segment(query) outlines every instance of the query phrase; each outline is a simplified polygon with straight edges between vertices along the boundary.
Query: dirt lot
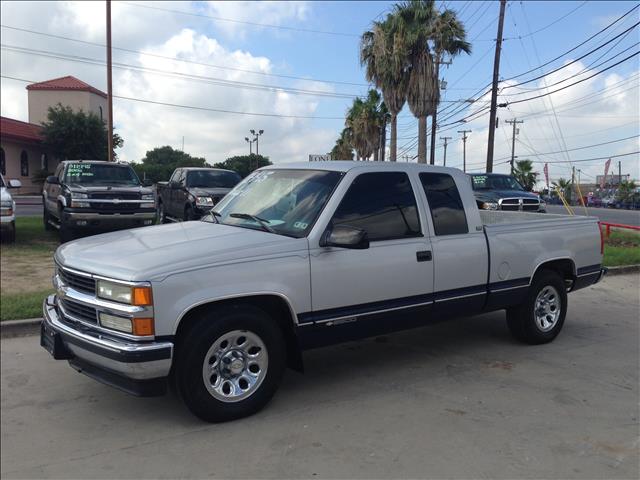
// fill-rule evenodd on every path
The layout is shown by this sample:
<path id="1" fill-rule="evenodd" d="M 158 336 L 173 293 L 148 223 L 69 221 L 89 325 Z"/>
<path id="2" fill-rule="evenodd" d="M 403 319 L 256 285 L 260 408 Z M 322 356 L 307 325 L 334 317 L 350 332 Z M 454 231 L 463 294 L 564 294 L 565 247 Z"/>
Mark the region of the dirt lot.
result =
<path id="1" fill-rule="evenodd" d="M 306 374 L 288 372 L 278 394 L 264 412 L 240 421 L 210 426 L 197 420 L 173 397 L 135 398 L 109 388 L 73 371 L 64 361 L 53 361 L 32 336 L 1 341 L 1 478 L 489 478 L 576 478 L 639 479 L 639 327 L 640 307 L 638 274 L 606 278 L 601 284 L 570 295 L 569 311 L 563 332 L 551 345 L 524 346 L 512 341 L 500 312 L 309 352 L 305 356 Z"/>
<path id="2" fill-rule="evenodd" d="M 51 282 L 54 266 L 51 252 L 32 251 L 19 255 L 1 255 L 0 258 L 0 286 L 2 294 L 12 294 L 43 290 L 51 287 Z"/>

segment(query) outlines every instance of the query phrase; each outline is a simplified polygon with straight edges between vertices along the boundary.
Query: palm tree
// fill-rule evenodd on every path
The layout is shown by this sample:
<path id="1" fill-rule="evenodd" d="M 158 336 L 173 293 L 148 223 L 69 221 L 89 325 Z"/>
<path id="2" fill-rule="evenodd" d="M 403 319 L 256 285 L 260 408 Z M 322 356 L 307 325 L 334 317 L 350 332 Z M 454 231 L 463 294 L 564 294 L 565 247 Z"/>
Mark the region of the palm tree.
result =
<path id="1" fill-rule="evenodd" d="M 431 34 L 435 55 L 435 75 L 439 90 L 439 66 L 444 54 L 448 54 L 451 59 L 463 52 L 467 54 L 471 54 L 471 44 L 466 41 L 466 31 L 463 24 L 458 20 L 456 12 L 447 8 L 436 17 Z M 438 101 L 432 115 L 431 147 L 430 152 L 430 164 L 434 164 L 435 160 L 435 143 L 437 123 L 437 108 Z"/>
<path id="2" fill-rule="evenodd" d="M 463 25 L 451 9 L 438 14 L 433 0 L 411 0 L 396 5 L 391 16 L 392 30 L 398 33 L 400 44 L 399 50 L 405 54 L 406 75 L 408 75 L 407 100 L 411 111 L 418 120 L 419 125 L 418 138 L 418 161 L 426 164 L 427 116 L 433 115 L 435 119 L 438 104 L 440 100 L 439 75 L 438 63 L 445 53 L 454 56 L 462 52 L 471 52 L 471 46 L 466 40 L 466 33 Z M 435 137 L 435 120 L 431 126 Z"/>
<path id="3" fill-rule="evenodd" d="M 388 110 L 384 101 L 380 104 L 379 109 L 380 132 L 379 137 L 379 151 L 380 149 L 379 158 L 380 161 L 385 161 L 386 147 L 386 130 L 390 120 L 391 116 Z"/>
<path id="4" fill-rule="evenodd" d="M 552 182 L 554 189 L 561 192 L 569 203 L 571 200 L 571 181 L 561 178 L 556 181 Z"/>
<path id="5" fill-rule="evenodd" d="M 374 22 L 372 29 L 364 33 L 361 38 L 360 55 L 360 62 L 366 69 L 366 78 L 382 91 L 385 106 L 389 113 L 391 126 L 390 151 L 390 161 L 395 162 L 397 154 L 397 116 L 405 105 L 408 79 L 406 72 L 406 62 L 399 33 L 394 29 L 389 16 L 384 22 Z"/>
<path id="6" fill-rule="evenodd" d="M 533 171 L 533 164 L 531 160 L 520 160 L 522 161 L 517 161 L 513 172 L 513 175 L 524 188 L 529 191 L 533 189 L 537 180 L 538 173 Z"/>
<path id="7" fill-rule="evenodd" d="M 331 156 L 332 160 L 353 160 L 353 147 L 351 143 L 351 133 L 348 128 L 344 128 L 341 133 L 339 137 L 336 141 L 335 145 L 331 151 Z"/>
<path id="8" fill-rule="evenodd" d="M 380 122 L 380 115 L 379 110 L 380 94 L 375 90 L 370 90 L 367 95 L 366 99 L 356 98 L 347 113 L 345 124 L 351 131 L 352 144 L 355 149 L 359 159 L 368 159 L 373 154 L 376 160 L 379 148 Z"/>

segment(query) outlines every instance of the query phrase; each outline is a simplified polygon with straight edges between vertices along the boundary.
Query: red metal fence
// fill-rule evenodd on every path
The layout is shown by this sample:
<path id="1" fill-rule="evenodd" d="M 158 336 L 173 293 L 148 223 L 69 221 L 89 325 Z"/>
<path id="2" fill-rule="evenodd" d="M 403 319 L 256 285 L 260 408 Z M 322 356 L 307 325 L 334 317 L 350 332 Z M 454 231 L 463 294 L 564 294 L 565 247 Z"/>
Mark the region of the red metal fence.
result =
<path id="1" fill-rule="evenodd" d="M 605 222 L 599 222 L 600 225 L 605 227 L 605 234 L 607 238 L 609 237 L 611 232 L 611 228 L 615 228 L 628 229 L 633 230 L 640 231 L 640 226 L 635 226 L 631 225 L 621 224 Z"/>

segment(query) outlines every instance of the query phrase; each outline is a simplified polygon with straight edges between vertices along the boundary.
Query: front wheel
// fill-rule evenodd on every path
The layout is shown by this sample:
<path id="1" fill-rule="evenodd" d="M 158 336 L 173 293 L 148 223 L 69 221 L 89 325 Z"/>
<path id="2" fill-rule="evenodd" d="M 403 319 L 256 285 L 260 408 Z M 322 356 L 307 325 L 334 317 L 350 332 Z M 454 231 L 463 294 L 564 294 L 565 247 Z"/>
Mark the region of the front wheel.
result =
<path id="1" fill-rule="evenodd" d="M 44 208 L 43 209 L 43 222 L 45 231 L 51 231 L 55 228 L 51 225 L 51 216 L 48 211 L 46 207 L 46 203 L 45 205 L 43 201 Z"/>
<path id="2" fill-rule="evenodd" d="M 158 221 L 161 225 L 167 223 L 166 213 L 165 212 L 164 204 L 161 200 L 159 203 L 158 201 L 158 211 L 157 215 L 158 217 Z"/>
<path id="3" fill-rule="evenodd" d="M 190 411 L 203 420 L 211 422 L 223 422 L 251 415 L 264 407 L 274 395 L 283 374 L 286 358 L 284 339 L 280 328 L 274 319 L 258 308 L 246 305 L 233 305 L 220 308 L 202 315 L 179 342 L 176 357 L 175 381 L 179 392 Z"/>
<path id="4" fill-rule="evenodd" d="M 536 275 L 530 287 L 525 301 L 520 305 L 507 310 L 507 324 L 513 336 L 522 342 L 535 345 L 551 342 L 560 332 L 563 326 L 567 310 L 567 294 L 563 279 L 559 274 L 553 271 L 545 270 Z"/>

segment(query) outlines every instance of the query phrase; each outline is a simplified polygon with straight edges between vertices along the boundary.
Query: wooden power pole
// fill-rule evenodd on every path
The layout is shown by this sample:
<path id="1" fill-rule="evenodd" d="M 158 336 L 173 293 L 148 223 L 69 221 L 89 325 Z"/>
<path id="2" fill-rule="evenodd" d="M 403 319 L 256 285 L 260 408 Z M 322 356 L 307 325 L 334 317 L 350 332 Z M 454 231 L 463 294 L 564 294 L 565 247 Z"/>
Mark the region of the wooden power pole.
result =
<path id="1" fill-rule="evenodd" d="M 444 140 L 444 149 L 443 166 L 446 166 L 446 157 L 448 141 L 452 139 L 452 137 L 440 137 L 441 140 Z"/>
<path id="2" fill-rule="evenodd" d="M 466 143 L 467 137 L 468 139 L 467 133 L 471 133 L 471 130 L 463 130 L 457 132 L 463 134 L 462 138 L 463 142 L 463 172 L 466 172 Z"/>
<path id="3" fill-rule="evenodd" d="M 111 0 L 106 0 L 106 19 L 107 63 L 107 95 L 108 107 L 107 105 L 108 113 L 108 161 L 113 162 L 113 152 L 114 148 L 113 143 L 113 118 L 112 73 L 112 59 L 111 36 Z"/>
<path id="4" fill-rule="evenodd" d="M 506 0 L 500 0 L 500 9 L 495 52 L 493 76 L 489 126 L 488 139 L 487 158 L 486 169 L 488 173 L 492 172 L 493 166 L 494 145 L 496 125 L 497 101 L 497 95 L 499 75 L 499 70 L 504 20 Z"/>
<path id="5" fill-rule="evenodd" d="M 511 120 L 508 120 L 504 123 L 512 124 L 513 126 L 512 139 L 512 148 L 510 164 L 510 172 L 512 176 L 514 171 L 515 149 L 515 138 L 517 133 L 517 129 L 515 125 L 524 123 L 523 119 L 519 121 L 515 118 Z"/>

